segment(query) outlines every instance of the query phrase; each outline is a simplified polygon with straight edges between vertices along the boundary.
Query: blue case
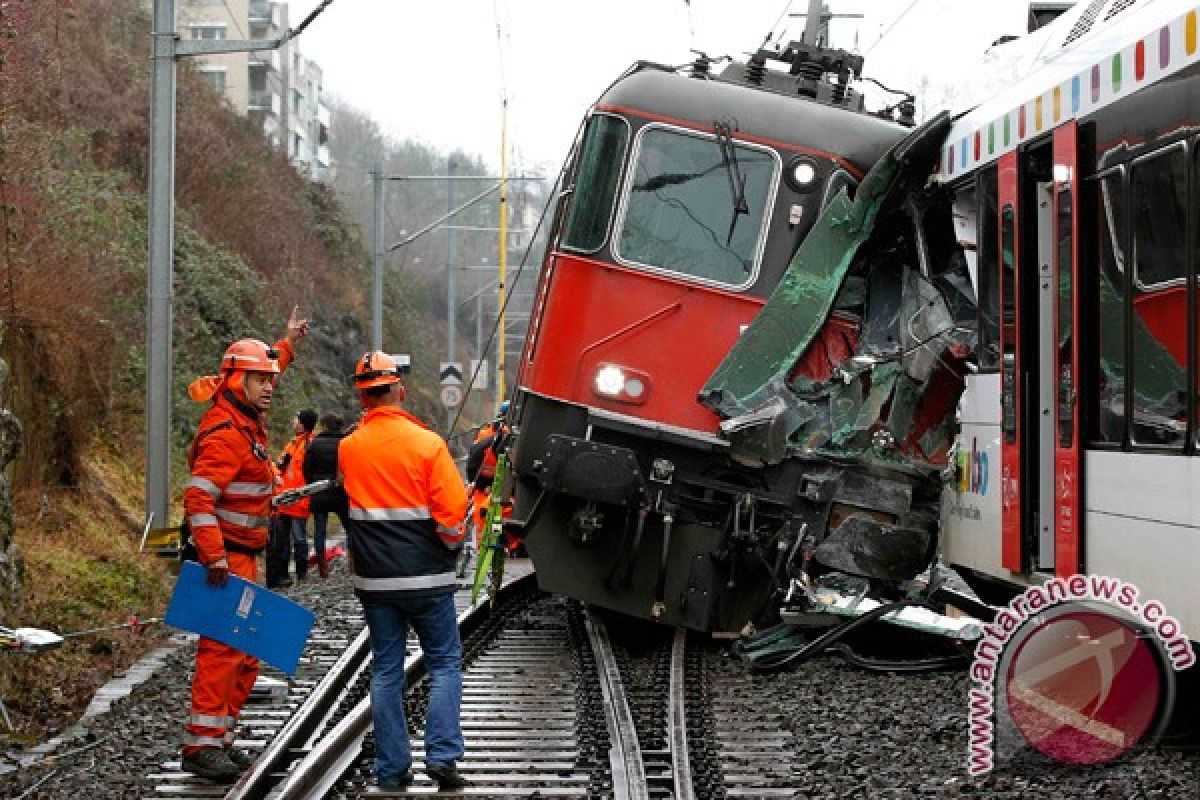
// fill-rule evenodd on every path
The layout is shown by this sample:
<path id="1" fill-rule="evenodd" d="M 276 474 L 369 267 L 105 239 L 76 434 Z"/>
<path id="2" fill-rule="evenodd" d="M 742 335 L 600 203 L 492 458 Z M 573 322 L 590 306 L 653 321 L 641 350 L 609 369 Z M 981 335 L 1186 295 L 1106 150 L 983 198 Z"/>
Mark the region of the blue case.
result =
<path id="1" fill-rule="evenodd" d="M 294 672 L 315 619 L 314 613 L 305 607 L 249 581 L 231 574 L 225 586 L 217 588 L 206 585 L 206 569 L 194 562 L 184 561 L 164 620 L 168 624 L 216 640 L 254 656 L 291 676 Z"/>

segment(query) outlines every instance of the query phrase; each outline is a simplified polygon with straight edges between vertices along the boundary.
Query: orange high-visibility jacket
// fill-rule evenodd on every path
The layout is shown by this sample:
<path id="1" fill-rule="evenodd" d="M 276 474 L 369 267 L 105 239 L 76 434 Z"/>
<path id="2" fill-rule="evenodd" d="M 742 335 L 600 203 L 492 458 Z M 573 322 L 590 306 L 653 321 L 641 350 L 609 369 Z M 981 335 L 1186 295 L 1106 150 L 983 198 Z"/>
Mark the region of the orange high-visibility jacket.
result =
<path id="1" fill-rule="evenodd" d="M 303 487 L 306 483 L 303 473 L 303 463 L 307 447 L 312 438 L 313 433 L 298 434 L 287 444 L 280 462 L 282 466 L 282 491 Z M 310 515 L 309 506 L 310 499 L 306 497 L 297 502 L 279 507 L 279 513 L 285 516 L 306 518 Z"/>
<path id="2" fill-rule="evenodd" d="M 221 389 L 202 418 L 189 453 L 190 479 L 185 486 L 184 504 L 187 521 L 202 564 L 209 564 L 223 557 L 228 548 L 248 553 L 261 550 L 267 544 L 270 501 L 274 488 L 267 436 L 261 413 L 238 398 L 231 390 Z M 285 338 L 273 345 L 280 353 L 278 361 L 282 372 L 295 357 L 290 344 Z"/>
<path id="3" fill-rule="evenodd" d="M 354 587 L 361 599 L 383 601 L 399 597 L 430 596 L 454 591 L 456 550 L 461 547 L 464 531 L 460 528 L 468 503 L 462 479 L 444 441 L 400 408 L 387 406 L 369 410 L 355 431 L 342 440 L 338 449 L 338 462 L 349 504 L 347 526 L 353 559 Z"/>

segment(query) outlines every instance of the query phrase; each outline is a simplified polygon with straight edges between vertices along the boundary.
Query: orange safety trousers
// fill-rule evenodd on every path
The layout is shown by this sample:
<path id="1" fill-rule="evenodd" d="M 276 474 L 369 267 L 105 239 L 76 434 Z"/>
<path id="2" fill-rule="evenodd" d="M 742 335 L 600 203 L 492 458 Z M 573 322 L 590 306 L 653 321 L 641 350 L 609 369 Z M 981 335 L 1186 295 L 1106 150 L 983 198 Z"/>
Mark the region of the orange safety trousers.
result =
<path id="1" fill-rule="evenodd" d="M 186 756 L 206 747 L 227 747 L 233 743 L 237 718 L 251 691 L 259 672 L 259 659 L 210 638 L 200 637 L 197 649 L 190 710 L 182 751 Z M 256 580 L 256 557 L 250 554 L 228 551 L 227 556 L 231 573 L 252 582 Z"/>

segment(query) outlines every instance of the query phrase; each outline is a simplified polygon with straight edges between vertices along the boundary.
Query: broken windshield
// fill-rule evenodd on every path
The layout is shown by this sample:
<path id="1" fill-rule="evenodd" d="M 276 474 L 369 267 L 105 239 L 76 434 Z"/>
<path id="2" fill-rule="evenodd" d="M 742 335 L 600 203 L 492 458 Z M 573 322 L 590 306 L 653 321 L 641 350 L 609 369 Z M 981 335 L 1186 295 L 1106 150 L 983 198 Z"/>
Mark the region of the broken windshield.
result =
<path id="1" fill-rule="evenodd" d="M 778 175 L 778 157 L 768 149 L 733 143 L 741 197 L 730 196 L 728 158 L 714 138 L 655 126 L 642 132 L 626 196 L 624 211 L 616 241 L 616 254 L 620 260 L 731 287 L 751 285 L 762 247 L 765 219 Z M 737 224 L 731 229 L 730 220 L 737 218 Z M 734 204 L 740 199 L 744 212 Z"/>

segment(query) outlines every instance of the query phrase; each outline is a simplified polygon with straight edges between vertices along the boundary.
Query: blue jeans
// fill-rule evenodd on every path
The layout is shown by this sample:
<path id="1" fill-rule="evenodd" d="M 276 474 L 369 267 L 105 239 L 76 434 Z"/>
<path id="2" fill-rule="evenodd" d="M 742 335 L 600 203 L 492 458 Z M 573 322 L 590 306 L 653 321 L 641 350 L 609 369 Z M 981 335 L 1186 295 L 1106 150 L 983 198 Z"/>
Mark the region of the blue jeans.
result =
<path id="1" fill-rule="evenodd" d="M 311 516 L 313 520 L 314 530 L 313 540 L 314 544 L 314 552 L 318 554 L 319 559 L 324 552 L 326 545 L 326 539 L 328 523 L 328 519 L 331 514 L 337 514 L 342 523 L 343 532 L 346 528 L 344 517 L 341 512 L 313 512 Z"/>
<path id="2" fill-rule="evenodd" d="M 382 783 L 397 779 L 412 767 L 412 758 L 404 704 L 405 681 L 404 666 L 408 628 L 411 623 L 420 642 L 430 683 L 425 739 L 425 763 L 451 766 L 463 756 L 465 748 L 460 719 L 462 688 L 461 664 L 462 654 L 452 593 L 434 597 L 413 598 L 384 605 L 363 603 L 364 613 L 369 629 L 373 663 L 371 691 L 375 755 L 375 780 Z"/>

